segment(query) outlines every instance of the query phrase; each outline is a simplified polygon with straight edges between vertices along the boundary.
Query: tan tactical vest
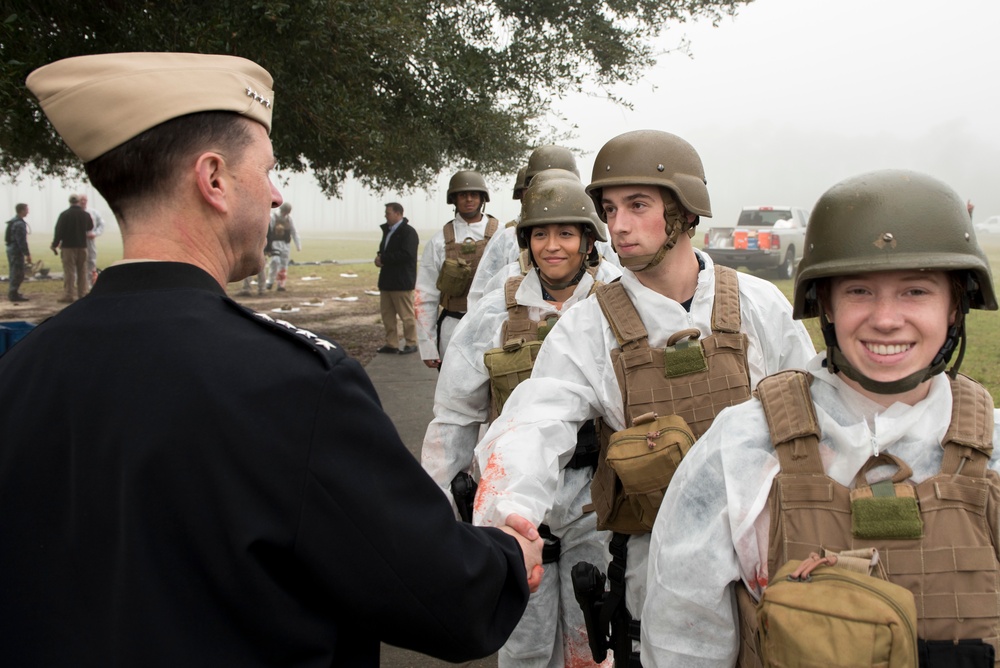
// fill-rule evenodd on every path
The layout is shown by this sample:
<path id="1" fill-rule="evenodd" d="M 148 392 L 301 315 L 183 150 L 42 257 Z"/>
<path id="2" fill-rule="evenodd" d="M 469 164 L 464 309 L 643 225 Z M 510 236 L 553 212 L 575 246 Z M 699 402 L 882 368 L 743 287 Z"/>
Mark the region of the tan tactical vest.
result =
<path id="1" fill-rule="evenodd" d="M 723 408 L 741 403 L 751 397 L 747 358 L 748 338 L 741 330 L 740 300 L 737 271 L 720 265 L 715 265 L 715 291 L 712 318 L 712 334 L 698 341 L 707 369 L 681 375 L 672 372 L 667 360 L 675 342 L 672 336 L 667 348 L 651 348 L 642 320 L 620 282 L 609 283 L 598 289 L 596 293 L 602 309 L 616 336 L 620 348 L 611 351 L 611 358 L 622 394 L 627 427 L 639 416 L 654 412 L 660 417 L 674 415 L 683 418 L 696 439 L 705 432 Z M 613 430 L 601 421 L 599 432 L 601 452 L 592 487 L 593 504 L 598 514 L 598 528 L 627 533 L 642 533 L 646 531 L 636 526 L 617 526 L 607 520 L 613 509 L 620 506 L 621 487 L 616 474 L 606 462 L 606 454 Z M 697 330 L 686 330 L 673 335 L 684 337 L 701 335 Z"/>
<path id="2" fill-rule="evenodd" d="M 997 538 L 1000 527 L 1000 476 L 987 467 L 992 451 L 994 416 L 992 397 L 981 385 L 961 374 L 952 380 L 953 404 L 951 423 L 944 439 L 941 473 L 913 486 L 923 522 L 923 538 L 908 540 L 891 539 L 870 540 L 852 537 L 850 489 L 826 476 L 818 447 L 820 432 L 809 389 L 810 375 L 793 369 L 763 379 L 756 389 L 765 412 L 781 468 L 773 483 L 768 502 L 770 518 L 768 573 L 775 573 L 788 560 L 807 558 L 809 554 L 875 547 L 889 580 L 912 591 L 916 602 L 919 639 L 932 640 L 980 639 L 1000 650 L 1000 563 Z M 741 633 L 740 666 L 759 666 L 753 600 L 744 586 L 737 586 Z"/>
<path id="3" fill-rule="evenodd" d="M 453 219 L 443 226 L 445 257 L 445 261 L 456 261 L 461 260 L 468 263 L 472 270 L 469 280 L 464 292 L 458 296 L 454 296 L 442 293 L 440 297 L 440 306 L 446 310 L 461 313 L 466 313 L 468 291 L 487 243 L 499 227 L 498 219 L 487 215 L 487 223 L 483 239 L 478 241 L 468 238 L 459 243 L 456 239 Z"/>
<path id="4" fill-rule="evenodd" d="M 509 317 L 501 326 L 501 347 L 485 352 L 487 370 L 490 377 L 490 423 L 498 417 L 507 398 L 516 386 L 530 376 L 534 361 L 546 331 L 539 332 L 540 326 L 550 330 L 560 316 L 556 313 L 549 314 L 543 323 L 531 319 L 528 314 L 529 307 L 517 304 L 516 294 L 524 278 L 523 274 L 509 278 L 505 284 L 505 302 Z M 596 267 L 587 267 L 592 277 L 596 275 Z M 595 280 L 591 290 L 591 294 L 601 284 Z"/>

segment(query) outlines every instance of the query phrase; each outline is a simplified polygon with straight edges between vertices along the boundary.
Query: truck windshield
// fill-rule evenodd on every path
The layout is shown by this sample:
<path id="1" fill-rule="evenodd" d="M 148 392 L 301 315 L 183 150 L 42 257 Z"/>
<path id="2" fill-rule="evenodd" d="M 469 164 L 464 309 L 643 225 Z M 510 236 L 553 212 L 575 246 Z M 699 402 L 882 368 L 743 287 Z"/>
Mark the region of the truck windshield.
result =
<path id="1" fill-rule="evenodd" d="M 792 216 L 791 212 L 786 209 L 766 209 L 762 210 L 743 210 L 739 218 L 737 225 L 739 227 L 773 226 L 777 222 L 783 220 L 791 220 Z"/>

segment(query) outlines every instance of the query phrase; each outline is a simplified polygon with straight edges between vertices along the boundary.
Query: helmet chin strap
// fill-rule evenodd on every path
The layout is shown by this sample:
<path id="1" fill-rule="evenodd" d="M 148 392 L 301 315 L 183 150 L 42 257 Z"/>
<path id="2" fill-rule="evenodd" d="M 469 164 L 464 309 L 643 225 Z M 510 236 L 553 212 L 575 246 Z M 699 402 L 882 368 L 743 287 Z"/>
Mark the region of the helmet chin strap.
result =
<path id="1" fill-rule="evenodd" d="M 664 200 L 664 212 L 666 239 L 663 245 L 655 254 L 624 258 L 619 257 L 622 265 L 631 271 L 636 273 L 653 268 L 661 262 L 668 251 L 675 246 L 681 233 L 689 231 L 689 224 L 683 211 L 671 196 L 668 201 Z"/>
<path id="2" fill-rule="evenodd" d="M 964 313 L 960 310 L 955 323 L 949 329 L 944 343 L 930 365 L 903 378 L 893 381 L 876 381 L 864 375 L 852 366 L 838 345 L 833 323 L 829 322 L 824 313 L 820 314 L 822 332 L 828 348 L 826 366 L 831 373 L 841 373 L 846 377 L 856 382 L 864 389 L 877 394 L 888 395 L 905 393 L 944 371 L 957 345 L 959 349 L 959 355 L 954 365 L 948 371 L 948 375 L 954 378 L 964 357 L 966 342 L 966 333 L 964 325 Z"/>
<path id="3" fill-rule="evenodd" d="M 579 283 L 586 271 L 585 266 L 581 266 L 579 270 L 574 277 L 567 281 L 553 284 L 546 281 L 538 267 L 535 268 L 540 282 L 545 290 L 549 291 L 549 292 L 562 290 L 566 288 Z"/>

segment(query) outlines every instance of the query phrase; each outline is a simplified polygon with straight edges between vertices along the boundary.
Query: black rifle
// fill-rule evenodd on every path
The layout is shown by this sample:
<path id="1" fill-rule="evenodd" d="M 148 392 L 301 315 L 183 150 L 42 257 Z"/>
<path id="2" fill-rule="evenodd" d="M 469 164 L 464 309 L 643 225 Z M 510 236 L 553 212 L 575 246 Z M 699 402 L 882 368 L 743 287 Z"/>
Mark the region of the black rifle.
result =
<path id="1" fill-rule="evenodd" d="M 463 471 L 457 474 L 451 483 L 451 489 L 461 520 L 468 523 L 472 524 L 473 508 L 474 501 L 477 488 L 477 484 L 473 478 L 469 473 Z"/>
<path id="2" fill-rule="evenodd" d="M 603 629 L 600 622 L 606 594 L 605 589 L 606 576 L 602 573 L 592 564 L 585 562 L 579 562 L 571 569 L 571 574 L 575 597 L 583 611 L 588 635 L 588 640 L 593 659 L 597 663 L 603 662 L 607 656 L 607 652 L 611 645 L 608 624 Z"/>

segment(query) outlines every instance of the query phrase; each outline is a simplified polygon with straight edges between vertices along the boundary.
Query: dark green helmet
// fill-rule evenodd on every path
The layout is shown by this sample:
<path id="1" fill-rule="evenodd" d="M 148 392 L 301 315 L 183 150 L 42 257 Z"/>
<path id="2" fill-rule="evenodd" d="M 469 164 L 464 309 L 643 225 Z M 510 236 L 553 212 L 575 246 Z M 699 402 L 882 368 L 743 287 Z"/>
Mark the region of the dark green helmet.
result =
<path id="1" fill-rule="evenodd" d="M 482 192 L 484 203 L 490 201 L 489 191 L 484 178 L 478 172 L 469 170 L 460 170 L 453 175 L 450 180 L 446 200 L 448 204 L 454 204 L 456 194 L 460 192 Z"/>
<path id="2" fill-rule="evenodd" d="M 841 372 L 869 391 L 881 394 L 894 394 L 908 391 L 945 369 L 957 346 L 960 354 L 948 373 L 954 376 L 960 366 L 966 342 L 964 314 L 970 308 L 996 310 L 997 305 L 989 263 L 977 240 L 965 202 L 949 186 L 924 174 L 901 170 L 881 170 L 849 178 L 835 185 L 822 195 L 814 208 L 807 227 L 803 254 L 795 280 L 793 315 L 797 318 L 819 317 L 828 349 L 827 365 L 831 372 Z M 964 287 L 954 325 L 950 327 L 944 345 L 928 367 L 896 381 L 880 382 L 864 376 L 852 366 L 838 346 L 834 323 L 830 323 L 819 302 L 817 282 L 830 278 L 862 273 L 909 269 L 944 271 L 957 276 Z"/>
<path id="3" fill-rule="evenodd" d="M 947 185 L 929 176 L 905 170 L 882 170 L 853 177 L 838 183 L 821 196 L 810 216 L 804 243 L 804 251 L 795 280 L 794 318 L 807 318 L 819 315 L 814 286 L 816 279 L 852 274 L 902 269 L 967 270 L 972 278 L 967 292 L 970 308 L 996 310 L 997 306 L 988 260 L 979 245 L 964 201 Z"/>

